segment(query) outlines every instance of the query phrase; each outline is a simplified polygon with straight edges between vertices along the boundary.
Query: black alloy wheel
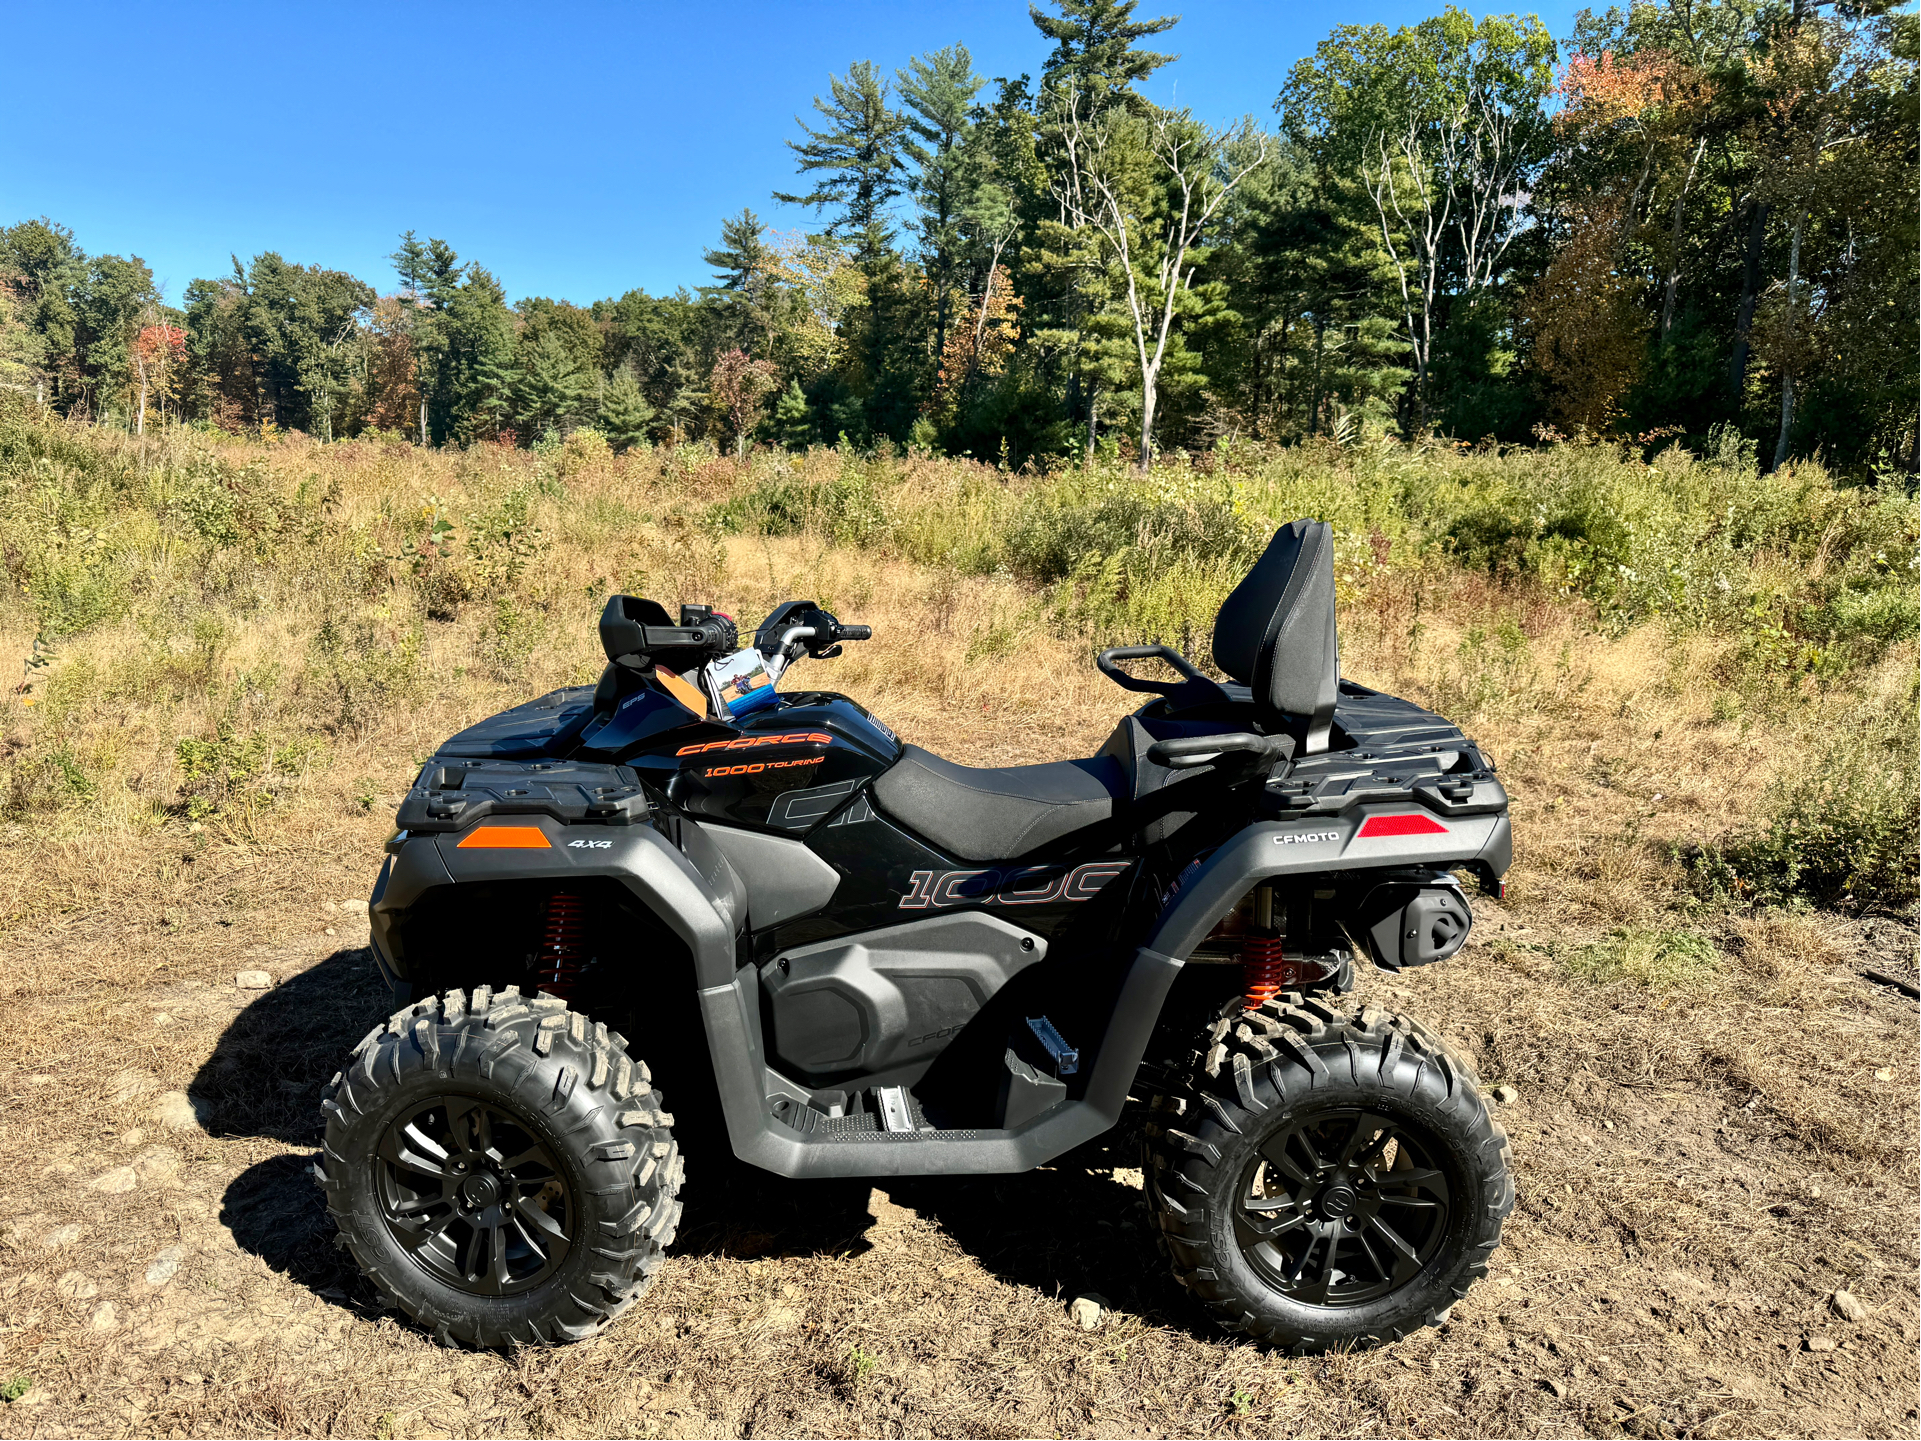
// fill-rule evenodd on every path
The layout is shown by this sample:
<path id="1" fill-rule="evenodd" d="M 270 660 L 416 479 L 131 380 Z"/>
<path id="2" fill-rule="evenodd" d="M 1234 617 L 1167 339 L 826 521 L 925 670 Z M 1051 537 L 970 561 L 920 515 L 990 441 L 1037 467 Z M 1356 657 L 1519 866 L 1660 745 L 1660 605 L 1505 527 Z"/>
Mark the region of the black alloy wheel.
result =
<path id="1" fill-rule="evenodd" d="M 446 1095 L 409 1109 L 389 1125 L 378 1146 L 380 1211 L 390 1233 L 414 1260 L 438 1279 L 476 1295 L 502 1296 L 536 1287 L 565 1260 L 573 1244 L 574 1203 L 558 1159 L 510 1110 L 470 1096 Z"/>
<path id="2" fill-rule="evenodd" d="M 1148 1198 L 1174 1276 L 1227 1326 L 1301 1354 L 1381 1344 L 1443 1322 L 1474 1281 L 1484 1276 L 1515 1198 L 1508 1142 L 1488 1111 L 1471 1064 L 1411 1017 L 1291 993 L 1246 1012 L 1236 1007 L 1215 1020 L 1185 1071 L 1177 1070 L 1152 1102 L 1145 1132 Z"/>
<path id="3" fill-rule="evenodd" d="M 1420 1128 L 1377 1108 L 1335 1111 L 1287 1124 L 1266 1138 L 1245 1171 L 1234 1229 L 1242 1252 L 1253 1269 L 1284 1295 L 1311 1305 L 1339 1307 L 1365 1305 L 1413 1282 L 1443 1245 L 1450 1213 L 1450 1191 L 1434 1140 Z"/>
<path id="4" fill-rule="evenodd" d="M 323 1093 L 325 1136 L 317 1172 L 341 1241 L 381 1299 L 399 1308 L 442 1343 L 495 1347 L 560 1344 L 597 1334 L 636 1301 L 656 1277 L 680 1221 L 683 1164 L 662 1097 L 623 1036 L 571 1009 L 563 998 L 481 986 L 412 1002 L 366 1036 Z"/>

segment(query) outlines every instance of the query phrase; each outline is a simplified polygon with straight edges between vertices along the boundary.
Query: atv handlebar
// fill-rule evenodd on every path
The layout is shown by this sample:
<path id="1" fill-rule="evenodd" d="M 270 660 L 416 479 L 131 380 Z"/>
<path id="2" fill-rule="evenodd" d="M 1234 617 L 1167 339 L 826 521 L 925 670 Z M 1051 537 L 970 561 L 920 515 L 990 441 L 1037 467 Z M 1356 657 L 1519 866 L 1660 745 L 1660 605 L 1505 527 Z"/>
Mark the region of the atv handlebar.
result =
<path id="1" fill-rule="evenodd" d="M 844 625 L 834 616 L 809 602 L 788 602 L 776 610 L 761 627 L 755 642 L 764 654 L 795 661 L 804 652 L 814 659 L 827 659 L 839 654 L 840 642 L 871 639 L 871 627 L 863 625 Z"/>
<path id="2" fill-rule="evenodd" d="M 1250 733 L 1224 733 L 1224 734 L 1175 738 L 1156 742 L 1148 748 L 1147 759 L 1170 769 L 1187 769 L 1209 764 L 1228 754 L 1244 754 L 1257 761 L 1280 758 L 1290 753 L 1291 739 L 1285 736 L 1261 736 Z"/>

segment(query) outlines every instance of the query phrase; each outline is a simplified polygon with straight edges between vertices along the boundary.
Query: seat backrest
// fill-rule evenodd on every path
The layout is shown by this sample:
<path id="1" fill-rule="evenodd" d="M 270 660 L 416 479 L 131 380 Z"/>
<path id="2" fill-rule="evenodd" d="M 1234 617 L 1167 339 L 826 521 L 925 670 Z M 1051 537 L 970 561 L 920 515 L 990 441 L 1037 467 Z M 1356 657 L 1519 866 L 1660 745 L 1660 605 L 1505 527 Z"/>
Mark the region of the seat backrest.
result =
<path id="1" fill-rule="evenodd" d="M 1233 679 L 1250 686 L 1257 710 L 1268 723 L 1285 717 L 1303 723 L 1302 754 L 1326 750 L 1338 695 L 1339 663 L 1336 629 L 1332 531 L 1325 522 L 1303 519 L 1281 527 L 1255 566 L 1222 604 L 1213 633 L 1213 652 L 1216 665 Z"/>

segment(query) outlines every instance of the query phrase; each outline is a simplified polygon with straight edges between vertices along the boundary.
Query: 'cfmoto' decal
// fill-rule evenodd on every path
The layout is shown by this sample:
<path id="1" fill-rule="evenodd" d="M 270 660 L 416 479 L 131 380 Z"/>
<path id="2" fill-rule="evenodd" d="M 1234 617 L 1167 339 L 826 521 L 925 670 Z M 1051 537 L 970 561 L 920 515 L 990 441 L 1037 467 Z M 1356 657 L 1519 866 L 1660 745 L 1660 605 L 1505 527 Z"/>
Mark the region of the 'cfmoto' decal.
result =
<path id="1" fill-rule="evenodd" d="M 1061 901 L 1076 902 L 1090 899 L 1107 883 L 1131 867 L 1132 861 L 1104 861 L 1084 864 L 1071 870 L 1043 867 L 949 871 L 922 870 L 910 873 L 910 891 L 899 901 L 899 909 L 934 908 L 968 904 L 1029 905 Z"/>
<path id="2" fill-rule="evenodd" d="M 1302 844 L 1340 840 L 1339 831 L 1328 831 L 1293 833 L 1283 833 L 1273 836 L 1276 844 Z"/>

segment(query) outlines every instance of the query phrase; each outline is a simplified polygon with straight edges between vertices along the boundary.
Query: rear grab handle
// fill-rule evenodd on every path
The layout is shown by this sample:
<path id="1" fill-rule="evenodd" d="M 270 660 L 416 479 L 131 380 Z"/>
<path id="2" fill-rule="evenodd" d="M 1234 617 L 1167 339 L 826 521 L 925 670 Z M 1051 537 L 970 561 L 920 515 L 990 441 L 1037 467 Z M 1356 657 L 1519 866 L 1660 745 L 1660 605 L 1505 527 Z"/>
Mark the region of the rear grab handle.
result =
<path id="1" fill-rule="evenodd" d="M 1291 739 L 1283 735 L 1263 736 L 1247 733 L 1226 733 L 1215 735 L 1184 737 L 1158 741 L 1148 748 L 1147 759 L 1170 769 L 1187 769 L 1209 764 L 1227 754 L 1245 754 L 1256 760 L 1281 759 L 1291 753 Z"/>

